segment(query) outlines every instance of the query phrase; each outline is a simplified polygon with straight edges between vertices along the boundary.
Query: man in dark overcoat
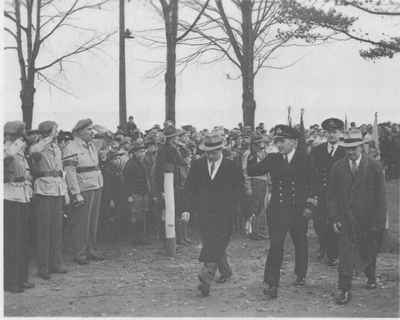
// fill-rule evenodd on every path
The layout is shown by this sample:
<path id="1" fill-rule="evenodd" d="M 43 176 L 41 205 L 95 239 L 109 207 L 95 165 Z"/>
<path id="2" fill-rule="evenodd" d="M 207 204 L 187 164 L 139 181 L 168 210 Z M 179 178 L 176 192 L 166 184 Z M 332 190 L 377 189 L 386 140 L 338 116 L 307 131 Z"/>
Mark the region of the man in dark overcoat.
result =
<path id="1" fill-rule="evenodd" d="M 239 202 L 243 197 L 244 192 L 243 185 L 243 175 L 241 169 L 234 162 L 223 157 L 222 152 L 224 142 L 222 137 L 217 134 L 209 134 L 199 148 L 205 152 L 206 156 L 192 161 L 185 187 L 186 198 L 190 200 L 186 204 L 187 211 L 193 212 L 197 212 L 199 221 L 199 227 L 202 245 L 199 261 L 204 263 L 199 276 L 200 283 L 198 287 L 204 297 L 209 295 L 210 285 L 218 268 L 220 275 L 217 282 L 222 283 L 227 281 L 231 277 L 232 272 L 227 259 L 226 250 L 228 246 L 232 232 L 234 213 Z"/>
<path id="2" fill-rule="evenodd" d="M 297 142 L 299 138 L 298 130 L 285 125 L 277 125 L 273 131 L 274 141 L 280 153 L 270 153 L 261 161 L 248 164 L 247 172 L 249 176 L 259 176 L 270 173 L 272 185 L 270 208 L 270 247 L 264 273 L 264 294 L 272 299 L 277 298 L 280 275 L 280 270 L 282 263 L 284 243 L 287 232 L 289 232 L 293 241 L 295 249 L 295 273 L 297 277 L 295 282 L 295 286 L 304 286 L 308 263 L 307 220 L 311 214 L 311 206 L 316 205 L 313 197 L 312 181 L 311 177 L 312 173 L 310 159 L 306 152 L 297 147 Z"/>
<path id="3" fill-rule="evenodd" d="M 345 136 L 342 144 L 346 149 L 347 156 L 335 163 L 331 169 L 327 195 L 327 199 L 329 214 L 334 230 L 339 236 L 339 252 L 338 283 L 339 291 L 336 297 L 336 304 L 347 304 L 351 298 L 351 283 L 354 267 L 365 272 L 367 279 L 366 287 L 373 290 L 377 287 L 375 274 L 376 264 L 376 257 L 379 250 L 380 239 L 385 226 L 386 216 L 386 204 L 384 178 L 383 170 L 379 162 L 361 153 L 364 143 L 361 131 L 353 130 Z"/>
<path id="4" fill-rule="evenodd" d="M 314 184 L 316 188 L 318 203 L 316 210 L 313 213 L 313 223 L 316 234 L 317 233 L 320 245 L 319 258 L 322 259 L 327 256 L 328 260 L 327 262 L 329 266 L 333 266 L 337 265 L 338 249 L 338 242 L 337 235 L 334 233 L 332 224 L 328 218 L 326 199 L 326 192 L 328 187 L 330 170 L 333 164 L 345 156 L 345 149 L 339 145 L 340 137 L 344 128 L 344 122 L 336 118 L 329 118 L 322 122 L 321 126 L 327 133 L 327 142 L 321 144 L 312 149 L 311 154 Z"/>

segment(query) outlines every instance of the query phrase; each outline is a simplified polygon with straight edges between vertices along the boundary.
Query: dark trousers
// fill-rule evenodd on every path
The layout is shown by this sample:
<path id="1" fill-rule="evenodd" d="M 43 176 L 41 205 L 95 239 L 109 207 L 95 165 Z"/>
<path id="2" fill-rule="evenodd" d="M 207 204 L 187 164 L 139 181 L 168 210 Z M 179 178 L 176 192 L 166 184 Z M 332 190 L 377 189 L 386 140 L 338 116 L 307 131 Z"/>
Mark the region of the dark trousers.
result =
<path id="1" fill-rule="evenodd" d="M 321 250 L 325 251 L 328 259 L 338 259 L 338 238 L 337 234 L 333 231 L 333 224 L 329 220 L 327 216 L 327 210 L 326 204 L 321 204 L 315 212 L 313 219 L 313 223 L 315 231 L 318 237 Z"/>
<path id="2" fill-rule="evenodd" d="M 281 212 L 275 212 L 271 214 L 282 214 L 283 219 L 279 221 L 280 217 L 272 218 L 270 231 L 270 247 L 265 265 L 264 278 L 264 282 L 271 286 L 279 286 L 280 274 L 280 269 L 282 264 L 283 256 L 284 242 L 287 232 L 289 232 L 293 242 L 295 250 L 295 274 L 299 277 L 305 277 L 307 272 L 308 260 L 307 222 L 302 216 L 294 212 L 290 212 L 290 208 L 289 210 L 281 210 Z M 289 221 L 284 223 L 283 220 Z"/>
<path id="3" fill-rule="evenodd" d="M 76 208 L 72 208 L 71 213 L 71 222 L 72 244 L 75 258 L 87 258 L 91 253 L 95 254 L 95 250 L 97 239 L 97 231 L 101 200 L 102 189 L 86 191 L 81 193 L 84 199 L 84 205 Z"/>
<path id="4" fill-rule="evenodd" d="M 341 234 L 339 237 L 339 254 L 338 277 L 338 288 L 342 290 L 350 290 L 352 286 L 352 280 L 354 268 L 356 263 L 356 259 L 359 259 L 358 253 L 354 251 L 356 250 L 348 235 L 346 234 Z M 364 269 L 364 273 L 366 276 L 369 282 L 376 282 L 376 260 L 377 254 L 373 254 L 368 263 Z"/>
<path id="5" fill-rule="evenodd" d="M 222 276 L 226 276 L 228 277 L 232 275 L 232 271 L 230 266 L 228 262 L 226 253 L 225 252 L 218 262 L 205 262 L 200 272 L 199 277 L 200 281 L 208 285 L 210 285 L 214 278 L 217 270 L 218 270 L 221 275 Z"/>
<path id="6" fill-rule="evenodd" d="M 63 264 L 63 257 L 62 253 L 63 247 L 63 208 L 64 196 L 51 196 L 35 195 L 36 232 L 38 272 L 42 274 L 46 274 L 60 268 Z"/>
<path id="7" fill-rule="evenodd" d="M 29 228 L 28 230 L 30 204 L 4 200 L 4 290 L 23 288 L 23 283 L 28 280 L 29 246 Z"/>

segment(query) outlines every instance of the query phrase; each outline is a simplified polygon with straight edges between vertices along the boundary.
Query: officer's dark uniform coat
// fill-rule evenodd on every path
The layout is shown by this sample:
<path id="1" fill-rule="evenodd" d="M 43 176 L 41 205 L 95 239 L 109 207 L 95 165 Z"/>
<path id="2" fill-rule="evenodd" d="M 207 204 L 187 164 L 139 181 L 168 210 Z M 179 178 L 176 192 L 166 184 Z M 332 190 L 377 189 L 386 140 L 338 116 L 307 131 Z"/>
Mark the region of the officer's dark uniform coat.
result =
<path id="1" fill-rule="evenodd" d="M 270 172 L 272 184 L 270 208 L 271 208 L 271 215 L 270 230 L 271 244 L 265 268 L 264 278 L 264 282 L 272 286 L 278 286 L 283 255 L 283 246 L 286 233 L 289 232 L 292 238 L 295 248 L 295 272 L 298 277 L 303 278 L 306 276 L 308 260 L 307 229 L 307 222 L 303 215 L 307 198 L 313 194 L 312 180 L 311 178 L 312 172 L 310 159 L 306 152 L 297 149 L 290 163 L 287 162 L 280 153 L 271 153 L 262 161 L 258 163 L 249 163 L 247 170 L 249 176 L 259 176 Z"/>
<path id="2" fill-rule="evenodd" d="M 318 196 L 318 205 L 314 215 L 314 227 L 320 239 L 321 247 L 328 250 L 328 257 L 333 258 L 337 258 L 337 241 L 333 232 L 332 225 L 328 218 L 326 195 L 329 181 L 329 173 L 334 163 L 344 157 L 346 153 L 345 149 L 339 145 L 332 156 L 328 153 L 328 143 L 323 143 L 312 149 L 311 157 L 313 172 L 313 183 L 316 192 L 315 196 Z"/>

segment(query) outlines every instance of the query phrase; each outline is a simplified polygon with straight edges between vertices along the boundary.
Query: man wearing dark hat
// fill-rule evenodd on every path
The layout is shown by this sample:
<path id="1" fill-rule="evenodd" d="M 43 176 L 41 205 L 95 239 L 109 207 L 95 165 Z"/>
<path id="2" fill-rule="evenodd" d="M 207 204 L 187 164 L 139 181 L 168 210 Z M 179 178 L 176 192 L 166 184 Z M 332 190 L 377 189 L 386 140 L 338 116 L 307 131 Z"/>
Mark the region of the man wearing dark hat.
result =
<path id="1" fill-rule="evenodd" d="M 126 165 L 123 171 L 124 183 L 124 191 L 125 201 L 127 202 L 130 213 L 130 223 L 132 223 L 134 227 L 133 233 L 134 241 L 133 239 L 134 244 L 146 244 L 146 231 L 145 229 L 149 205 L 149 190 L 147 182 L 146 172 L 143 161 L 146 150 L 144 144 L 142 143 L 135 142 L 131 148 L 130 153 L 131 156 Z"/>
<path id="2" fill-rule="evenodd" d="M 217 282 L 222 283 L 228 281 L 232 275 L 232 271 L 228 263 L 226 252 L 232 232 L 234 212 L 244 193 L 243 186 L 243 177 L 241 169 L 232 161 L 224 158 L 222 154 L 224 143 L 223 138 L 217 134 L 211 134 L 206 136 L 199 148 L 205 152 L 206 156 L 197 160 L 193 160 L 189 172 L 185 187 L 185 191 L 188 201 L 186 205 L 188 212 L 196 212 L 198 215 L 199 227 L 202 243 L 202 247 L 199 259 L 204 264 L 198 277 L 200 281 L 198 288 L 204 297 L 209 295 L 210 287 L 218 268 L 220 275 Z"/>
<path id="3" fill-rule="evenodd" d="M 259 176 L 270 172 L 272 183 L 272 192 L 270 206 L 270 247 L 264 273 L 264 293 L 272 299 L 277 298 L 280 275 L 280 269 L 282 264 L 284 240 L 289 231 L 295 248 L 295 262 L 296 286 L 304 286 L 308 262 L 307 225 L 307 219 L 311 212 L 310 207 L 314 202 L 312 196 L 310 156 L 296 146 L 300 136 L 298 131 L 286 125 L 277 125 L 273 131 L 275 143 L 280 152 L 268 154 L 264 160 L 248 164 L 248 176 Z"/>
<path id="4" fill-rule="evenodd" d="M 63 234 L 63 212 L 64 200 L 67 194 L 67 187 L 63 176 L 62 155 L 57 143 L 57 124 L 52 121 L 46 121 L 39 124 L 40 141 L 30 147 L 32 173 L 35 179 L 34 182 L 35 206 L 36 218 L 37 253 L 38 273 L 40 277 L 46 280 L 50 279 L 50 273 L 66 273 L 67 271 L 64 265 L 62 252 L 63 248 L 62 242 Z"/>
<path id="5" fill-rule="evenodd" d="M 174 184 L 175 206 L 177 212 L 175 218 L 179 221 L 181 212 L 178 209 L 183 206 L 177 201 L 180 201 L 182 197 L 178 197 L 184 186 L 184 180 L 181 174 L 180 167 L 187 165 L 179 151 L 177 143 L 178 137 L 184 133 L 177 130 L 172 126 L 167 126 L 164 130 L 165 143 L 160 145 L 157 154 L 154 171 L 155 179 L 155 184 L 154 184 L 157 202 L 161 202 L 164 191 L 164 172 L 172 172 L 174 176 L 173 178 Z M 176 224 L 177 228 L 178 224 Z"/>
<path id="6" fill-rule="evenodd" d="M 32 196 L 31 177 L 27 160 L 25 156 L 26 142 L 24 141 L 25 131 L 25 124 L 20 121 L 11 121 L 4 124 L 4 213 L 4 290 L 16 293 L 22 292 L 26 289 L 34 287 L 28 280 L 29 240 L 28 236 L 29 232 L 28 229 L 30 205 Z"/>
<path id="7" fill-rule="evenodd" d="M 74 254 L 74 260 L 79 264 L 87 264 L 89 259 L 94 260 L 102 260 L 103 258 L 96 250 L 97 231 L 103 183 L 103 177 L 99 165 L 99 157 L 98 152 L 92 140 L 94 136 L 93 128 L 93 123 L 91 119 L 82 119 L 76 124 L 73 130 L 74 140 L 69 143 L 63 151 L 64 165 L 68 189 L 71 195 L 72 208 L 71 213 L 72 239 L 72 243 Z"/>
<path id="8" fill-rule="evenodd" d="M 383 169 L 378 161 L 362 154 L 364 140 L 360 130 L 354 129 L 345 135 L 341 144 L 346 150 L 346 156 L 334 164 L 330 173 L 327 195 L 327 202 L 329 214 L 334 230 L 338 235 L 339 239 L 338 293 L 336 297 L 336 303 L 341 305 L 349 303 L 351 296 L 351 283 L 354 267 L 358 271 L 363 271 L 367 277 L 366 289 L 377 289 L 376 276 L 376 259 L 379 249 L 380 239 L 385 226 L 386 218 L 386 200 Z"/>
<path id="9" fill-rule="evenodd" d="M 337 235 L 334 233 L 332 225 L 328 218 L 326 198 L 326 193 L 329 183 L 329 173 L 332 166 L 335 162 L 341 159 L 345 156 L 345 150 L 338 143 L 344 127 L 344 122 L 336 118 L 329 118 L 322 122 L 321 126 L 327 133 L 327 142 L 321 144 L 312 149 L 311 154 L 312 165 L 314 173 L 313 176 L 313 183 L 316 188 L 318 203 L 316 210 L 313 213 L 313 222 L 314 228 L 318 236 L 320 247 L 319 258 L 322 259 L 327 255 L 328 260 L 327 262 L 329 266 L 334 266 L 337 264 L 338 250 L 338 242 Z"/>

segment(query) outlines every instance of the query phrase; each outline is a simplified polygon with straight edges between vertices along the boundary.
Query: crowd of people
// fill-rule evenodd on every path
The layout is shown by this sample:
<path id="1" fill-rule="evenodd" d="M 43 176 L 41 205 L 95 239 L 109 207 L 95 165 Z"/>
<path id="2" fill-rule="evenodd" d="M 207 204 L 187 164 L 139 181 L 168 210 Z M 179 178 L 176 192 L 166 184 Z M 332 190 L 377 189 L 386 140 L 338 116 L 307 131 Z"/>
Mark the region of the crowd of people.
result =
<path id="1" fill-rule="evenodd" d="M 191 245 L 190 230 L 199 229 L 202 246 L 200 261 L 205 262 L 199 277 L 199 291 L 208 296 L 216 270 L 220 272 L 219 282 L 228 281 L 232 274 L 225 251 L 232 232 L 243 232 L 252 240 L 270 239 L 271 244 L 266 265 L 264 294 L 276 298 L 285 235 L 289 231 L 295 245 L 296 257 L 296 285 L 304 285 L 307 269 L 307 244 L 305 224 L 293 216 L 293 208 L 302 207 L 301 219 L 312 219 L 320 244 L 320 257 L 333 267 L 339 260 L 348 259 L 348 253 L 341 256 L 341 247 L 349 248 L 349 237 L 337 239 L 337 234 L 350 226 L 339 219 L 334 219 L 325 212 L 331 211 L 340 216 L 333 200 L 329 203 L 329 192 L 339 192 L 341 187 L 328 180 L 333 164 L 345 157 L 347 153 L 336 146 L 342 142 L 362 147 L 362 155 L 373 160 L 385 167 L 386 179 L 398 179 L 400 175 L 400 124 L 383 123 L 378 126 L 379 140 L 373 139 L 373 126 L 351 124 L 347 131 L 354 135 L 349 137 L 342 121 L 334 118 L 306 129 L 300 126 L 275 126 L 268 131 L 262 122 L 255 129 L 241 124 L 230 130 L 221 126 L 199 131 L 189 124 L 178 129 L 169 120 L 142 132 L 136 124 L 133 117 L 113 132 L 87 119 L 80 120 L 71 131 L 61 131 L 55 121 L 44 121 L 34 130 L 27 131 L 22 121 L 9 121 L 4 126 L 4 290 L 17 293 L 35 286 L 28 280 L 29 244 L 35 243 L 35 258 L 39 277 L 49 280 L 52 273 L 68 273 L 64 263 L 64 234 L 69 233 L 68 241 L 75 262 L 81 265 L 105 258 L 97 248 L 97 235 L 114 239 L 129 239 L 133 245 L 143 245 L 157 239 L 165 239 L 165 209 L 164 172 L 173 173 L 176 241 L 178 245 Z M 351 283 L 352 264 L 340 263 L 338 302 L 348 303 Z M 368 287 L 376 287 L 375 271 L 376 255 L 374 262 L 368 261 Z M 282 169 L 280 161 L 292 162 L 294 157 L 298 157 L 296 170 Z M 209 178 L 202 178 L 202 160 L 208 165 Z M 291 207 L 282 214 L 282 204 L 290 203 Z M 325 155 L 325 149 L 332 143 L 332 150 Z M 296 150 L 304 150 L 301 156 L 294 156 Z"/>

